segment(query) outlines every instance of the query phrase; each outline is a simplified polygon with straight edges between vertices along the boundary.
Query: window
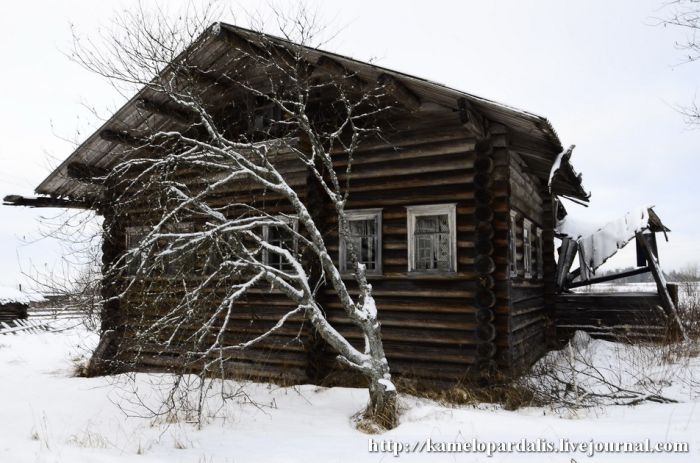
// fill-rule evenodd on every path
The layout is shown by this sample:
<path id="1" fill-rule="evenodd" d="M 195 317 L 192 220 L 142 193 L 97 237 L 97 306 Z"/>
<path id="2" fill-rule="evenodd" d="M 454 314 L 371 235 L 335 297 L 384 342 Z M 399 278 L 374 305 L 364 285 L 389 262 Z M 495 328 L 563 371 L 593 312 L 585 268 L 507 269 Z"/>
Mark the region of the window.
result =
<path id="1" fill-rule="evenodd" d="M 249 113 L 251 114 L 249 122 L 249 126 L 251 134 L 260 132 L 267 133 L 274 130 L 274 125 L 281 120 L 282 116 L 280 107 L 271 101 L 271 97 L 263 96 L 257 96 L 251 98 L 248 104 L 250 109 Z"/>
<path id="2" fill-rule="evenodd" d="M 163 226 L 161 230 L 152 237 L 149 244 L 143 248 L 143 242 L 154 229 L 146 226 L 134 226 L 126 228 L 126 250 L 139 250 L 128 258 L 127 266 L 129 275 L 135 275 L 143 264 L 142 272 L 157 274 L 161 276 L 175 276 L 188 274 L 194 269 L 196 262 L 195 256 L 192 249 L 187 246 L 189 240 L 188 236 L 177 236 L 181 234 L 187 234 L 194 231 L 194 224 L 187 222 L 179 222 Z"/>
<path id="3" fill-rule="evenodd" d="M 131 226 L 126 228 L 125 233 L 126 243 L 125 243 L 127 251 L 138 249 L 142 242 L 146 237 L 150 230 L 148 227 L 142 226 Z M 128 257 L 127 268 L 127 272 L 130 276 L 136 274 L 146 253 L 144 249 L 139 249 L 137 252 Z"/>
<path id="4" fill-rule="evenodd" d="M 517 229 L 517 213 L 511 210 L 510 213 L 509 241 L 509 272 L 511 277 L 517 277 L 518 275 L 517 243 L 516 235 Z"/>
<path id="5" fill-rule="evenodd" d="M 278 225 L 267 225 L 263 226 L 263 240 L 273 246 L 279 247 L 290 251 L 293 256 L 297 255 L 298 241 L 297 239 L 298 223 L 297 219 L 283 216 L 279 216 L 275 218 L 281 223 Z M 281 254 L 271 250 L 263 249 L 263 263 L 279 270 L 287 271 L 292 269 L 291 263 Z"/>
<path id="6" fill-rule="evenodd" d="M 536 232 L 536 243 L 537 251 L 536 255 L 537 263 L 537 279 L 543 279 L 544 277 L 543 248 L 543 242 L 542 229 L 539 227 L 537 227 Z"/>
<path id="7" fill-rule="evenodd" d="M 409 271 L 446 272 L 455 272 L 457 267 L 456 244 L 456 204 L 451 204 L 438 205 L 412 206 L 407 208 L 408 249 Z"/>
<path id="8" fill-rule="evenodd" d="M 532 243 L 531 228 L 532 224 L 530 220 L 526 219 L 523 219 L 523 257 L 524 277 L 528 279 L 532 278 Z"/>
<path id="9" fill-rule="evenodd" d="M 351 249 L 359 263 L 364 264 L 368 275 L 374 274 L 378 275 L 382 273 L 381 264 L 381 235 L 382 225 L 381 221 L 382 209 L 369 209 L 365 210 L 346 211 L 350 236 L 345 239 L 340 239 L 340 270 L 345 273 L 352 272 L 352 262 Z"/>

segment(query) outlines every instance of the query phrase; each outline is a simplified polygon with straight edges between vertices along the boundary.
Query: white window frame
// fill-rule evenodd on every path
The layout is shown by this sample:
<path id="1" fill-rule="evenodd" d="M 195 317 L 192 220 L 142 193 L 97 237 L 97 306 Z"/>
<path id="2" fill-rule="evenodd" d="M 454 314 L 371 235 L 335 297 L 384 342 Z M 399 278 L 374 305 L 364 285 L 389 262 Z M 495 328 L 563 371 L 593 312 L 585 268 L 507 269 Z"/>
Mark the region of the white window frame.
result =
<path id="1" fill-rule="evenodd" d="M 375 255 L 376 262 L 375 269 L 366 269 L 366 275 L 382 275 L 382 213 L 383 209 L 379 208 L 370 209 L 350 210 L 345 212 L 347 221 L 362 220 L 375 220 L 377 233 L 377 249 Z M 350 263 L 347 256 L 345 240 L 340 237 L 339 244 L 339 266 L 340 270 L 343 275 L 349 275 L 353 272 L 352 268 L 347 267 Z"/>
<path id="2" fill-rule="evenodd" d="M 292 253 L 297 256 L 298 252 L 298 218 L 291 216 L 287 216 L 279 215 L 274 217 L 274 219 L 285 223 L 292 228 L 294 232 Z M 272 225 L 263 225 L 262 230 L 262 237 L 264 241 L 269 243 L 269 232 Z M 270 252 L 265 248 L 263 248 L 263 263 L 268 266 L 274 266 L 270 261 Z M 272 267 L 282 271 L 283 269 L 276 267 Z"/>
<path id="3" fill-rule="evenodd" d="M 518 265 L 517 240 L 517 212 L 511 209 L 510 214 L 509 241 L 509 255 L 510 259 L 509 264 L 509 273 L 511 277 L 517 277 L 519 272 Z"/>
<path id="4" fill-rule="evenodd" d="M 449 203 L 447 204 L 442 204 L 411 206 L 406 207 L 407 211 L 408 264 L 408 271 L 419 273 L 453 273 L 457 271 L 457 255 L 456 222 L 456 203 Z M 431 216 L 433 215 L 447 215 L 448 217 L 450 252 L 450 268 L 446 270 L 442 269 L 416 269 L 415 261 L 416 255 L 414 234 L 416 218 L 422 216 Z"/>
<path id="5" fill-rule="evenodd" d="M 538 279 L 543 279 L 544 277 L 543 247 L 543 231 L 541 227 L 537 227 L 536 230 L 537 262 L 537 268 L 536 270 Z"/>
<path id="6" fill-rule="evenodd" d="M 532 259 L 533 255 L 532 248 L 532 221 L 526 218 L 523 218 L 523 257 L 524 279 L 531 279 L 533 276 L 533 271 Z"/>

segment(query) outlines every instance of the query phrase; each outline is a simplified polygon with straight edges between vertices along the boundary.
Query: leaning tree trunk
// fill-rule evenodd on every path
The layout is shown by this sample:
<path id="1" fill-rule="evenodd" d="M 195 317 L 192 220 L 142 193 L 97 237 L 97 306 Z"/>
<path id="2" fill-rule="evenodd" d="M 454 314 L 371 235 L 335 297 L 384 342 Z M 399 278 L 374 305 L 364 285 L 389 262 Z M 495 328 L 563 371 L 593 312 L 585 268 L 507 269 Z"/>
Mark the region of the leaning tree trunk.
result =
<path id="1" fill-rule="evenodd" d="M 386 429 L 394 428 L 398 425 L 397 390 L 391 379 L 390 369 L 385 353 L 381 336 L 381 330 L 374 301 L 371 295 L 371 286 L 367 285 L 367 293 L 364 305 L 369 316 L 359 324 L 366 338 L 367 350 L 371 358 L 372 367 L 369 372 L 369 391 L 370 401 L 364 416 Z"/>
<path id="2" fill-rule="evenodd" d="M 379 378 L 370 378 L 369 390 L 370 402 L 364 416 L 386 429 L 393 429 L 398 425 L 397 392 L 392 382 L 383 377 Z"/>

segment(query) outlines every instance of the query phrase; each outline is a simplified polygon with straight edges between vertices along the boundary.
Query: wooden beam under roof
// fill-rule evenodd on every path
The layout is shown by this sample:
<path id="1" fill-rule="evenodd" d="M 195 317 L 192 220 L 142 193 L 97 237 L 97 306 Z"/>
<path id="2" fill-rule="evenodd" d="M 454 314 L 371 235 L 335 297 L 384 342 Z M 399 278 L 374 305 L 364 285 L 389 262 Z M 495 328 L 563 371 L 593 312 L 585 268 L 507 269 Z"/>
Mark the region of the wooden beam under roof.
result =
<path id="1" fill-rule="evenodd" d="M 462 125 L 477 137 L 477 139 L 484 139 L 488 133 L 487 121 L 480 112 L 476 110 L 470 102 L 465 98 L 460 98 L 458 101 L 458 108 Z"/>
<path id="2" fill-rule="evenodd" d="M 43 207 L 82 209 L 95 209 L 95 205 L 85 201 L 79 201 L 68 199 L 49 197 L 51 196 L 30 197 L 26 197 L 19 195 L 8 195 L 3 198 L 3 205 L 12 206 L 21 206 L 38 208 Z"/>
<path id="3" fill-rule="evenodd" d="M 422 103 L 420 97 L 413 92 L 404 84 L 399 80 L 392 76 L 386 73 L 384 73 L 379 75 L 377 82 L 399 105 L 411 112 L 420 109 Z"/>
<path id="4" fill-rule="evenodd" d="M 237 33 L 225 26 L 220 26 L 216 37 L 225 42 L 246 56 L 252 58 L 253 60 L 258 59 L 268 60 L 281 68 L 285 66 L 290 69 L 296 69 L 299 62 L 287 48 L 276 44 L 271 39 L 262 44 L 257 44 Z M 258 35 L 261 39 L 265 40 L 263 33 Z"/>
<path id="5" fill-rule="evenodd" d="M 136 106 L 144 111 L 166 117 L 185 125 L 192 125 L 198 121 L 198 117 L 194 112 L 184 109 L 180 106 L 175 104 L 165 104 L 146 98 L 140 98 L 136 100 Z"/>
<path id="6" fill-rule="evenodd" d="M 215 87 L 220 87 L 224 90 L 228 90 L 234 88 L 239 88 L 240 86 L 239 82 L 235 79 L 225 74 L 221 74 L 211 71 L 206 71 L 196 67 L 188 67 L 182 66 L 175 71 L 179 77 L 190 81 L 194 84 L 204 88 Z"/>
<path id="7" fill-rule="evenodd" d="M 342 79 L 347 82 L 353 87 L 359 90 L 363 90 L 367 87 L 368 82 L 361 78 L 337 61 L 327 56 L 323 55 L 316 61 L 316 68 L 313 72 L 317 75 L 328 75 L 337 78 Z"/>
<path id="8" fill-rule="evenodd" d="M 99 135 L 103 140 L 133 147 L 139 147 L 148 145 L 151 142 L 148 138 L 132 134 L 130 131 L 122 130 L 105 129 L 99 132 Z"/>
<path id="9" fill-rule="evenodd" d="M 216 36 L 219 40 L 222 40 L 237 50 L 248 56 L 255 57 L 255 56 L 262 57 L 267 57 L 264 49 L 256 45 L 224 26 L 219 26 Z"/>
<path id="10" fill-rule="evenodd" d="M 95 179 L 104 178 L 111 172 L 107 169 L 94 166 L 79 162 L 69 162 L 66 167 L 66 173 L 69 178 L 88 183 L 95 183 Z"/>

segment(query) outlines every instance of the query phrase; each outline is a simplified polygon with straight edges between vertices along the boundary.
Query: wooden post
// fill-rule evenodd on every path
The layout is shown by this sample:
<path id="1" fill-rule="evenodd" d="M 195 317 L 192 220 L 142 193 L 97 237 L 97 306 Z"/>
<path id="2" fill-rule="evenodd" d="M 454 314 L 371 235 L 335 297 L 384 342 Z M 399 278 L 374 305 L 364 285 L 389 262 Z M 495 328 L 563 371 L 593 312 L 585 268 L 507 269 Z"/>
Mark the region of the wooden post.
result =
<path id="1" fill-rule="evenodd" d="M 557 291 L 560 291 L 564 289 L 569 270 L 573 264 L 574 259 L 578 248 L 577 242 L 567 237 L 562 239 L 561 249 L 559 255 L 555 277 L 555 280 Z"/>
<path id="2" fill-rule="evenodd" d="M 679 287 L 678 283 L 667 283 L 667 289 L 672 300 L 677 308 L 678 308 L 679 300 Z"/>
<path id="3" fill-rule="evenodd" d="M 672 324 L 672 326 L 676 331 L 677 335 L 683 339 L 687 338 L 685 333 L 674 303 L 668 291 L 666 282 L 657 260 L 649 243 L 639 231 L 636 235 L 637 242 L 642 244 L 642 248 L 646 254 L 647 262 L 656 282 L 658 293 L 661 299 L 662 305 Z"/>

